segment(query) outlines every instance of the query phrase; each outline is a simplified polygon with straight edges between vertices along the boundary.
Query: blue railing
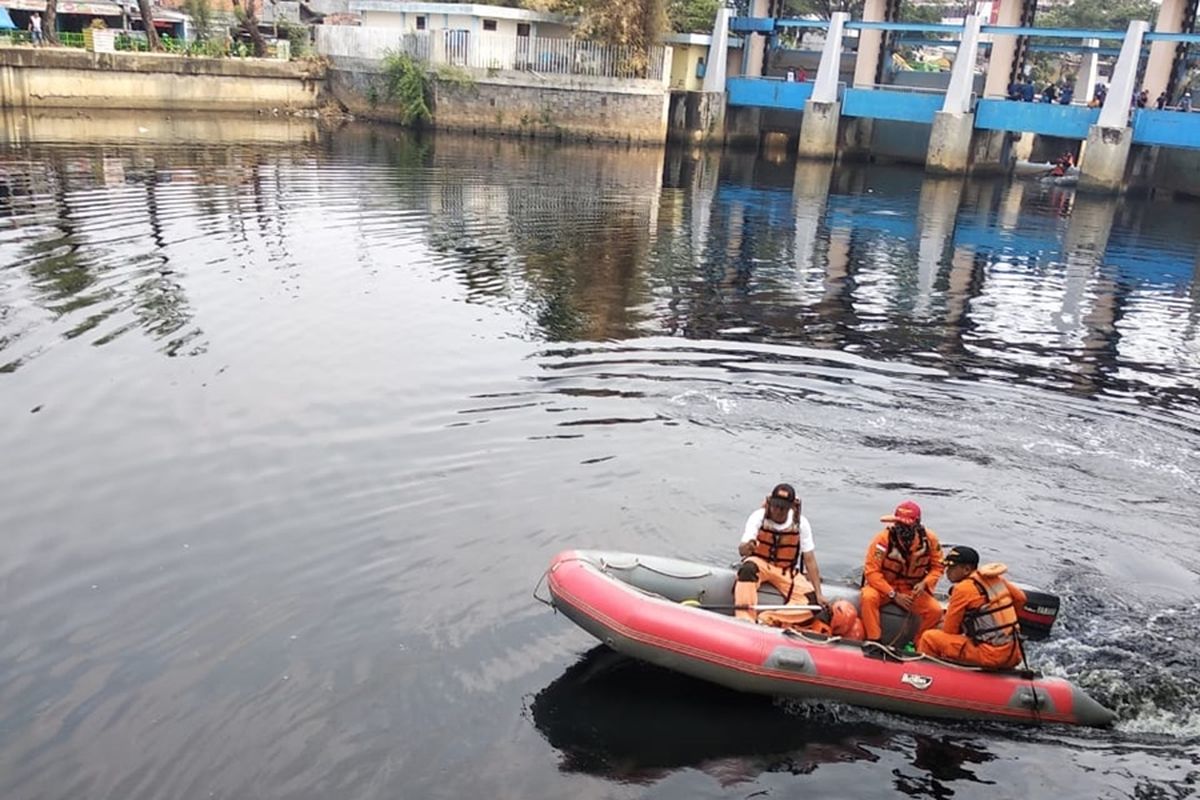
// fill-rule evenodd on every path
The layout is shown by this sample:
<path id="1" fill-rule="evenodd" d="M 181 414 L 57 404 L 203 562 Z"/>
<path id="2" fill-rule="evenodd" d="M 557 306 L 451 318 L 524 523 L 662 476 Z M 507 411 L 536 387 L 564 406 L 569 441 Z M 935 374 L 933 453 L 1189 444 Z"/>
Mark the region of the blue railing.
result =
<path id="1" fill-rule="evenodd" d="M 944 92 L 919 92 L 882 89 L 849 88 L 844 91 L 842 113 L 846 116 L 931 124 L 937 111 L 941 110 L 944 103 Z"/>
<path id="2" fill-rule="evenodd" d="M 1031 103 L 994 99 L 980 99 L 976 107 L 975 125 L 976 129 L 1027 132 L 1065 138 L 1086 139 L 1091 125 L 1096 124 L 1101 109 L 1082 106 L 1047 103 Z"/>
<path id="3" fill-rule="evenodd" d="M 1200 112 L 1185 113 L 1169 110 L 1137 109 L 1133 116 L 1133 143 L 1143 145 L 1152 145 L 1192 149 L 1200 149 Z"/>
<path id="4" fill-rule="evenodd" d="M 778 79 L 730 77 L 727 81 L 728 104 L 735 106 L 754 106 L 802 111 L 813 90 L 813 82 L 790 82 Z"/>

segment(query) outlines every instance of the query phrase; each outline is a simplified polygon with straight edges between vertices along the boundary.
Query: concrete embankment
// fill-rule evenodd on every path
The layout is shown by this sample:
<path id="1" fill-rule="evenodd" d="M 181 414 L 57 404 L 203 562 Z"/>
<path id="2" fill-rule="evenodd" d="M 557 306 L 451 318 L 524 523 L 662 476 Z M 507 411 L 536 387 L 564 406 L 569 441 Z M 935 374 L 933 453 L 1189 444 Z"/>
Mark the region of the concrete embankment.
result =
<path id="1" fill-rule="evenodd" d="M 651 143 L 664 144 L 667 134 L 668 91 L 661 81 L 573 76 L 490 75 L 474 70 L 467 81 L 452 82 L 439 80 L 435 83 L 432 128 L 481 134 L 546 137 L 567 140 Z M 357 117 L 394 122 L 400 118 L 399 109 L 380 97 L 382 90 L 381 62 L 364 59 L 332 58 L 328 76 L 329 86 L 335 99 Z"/>
<path id="2" fill-rule="evenodd" d="M 187 58 L 168 54 L 96 53 L 60 48 L 0 48 L 0 107 L 18 108 L 109 109 L 183 111 L 296 111 L 316 108 L 326 75 L 324 66 L 317 63 L 288 62 L 259 59 Z"/>

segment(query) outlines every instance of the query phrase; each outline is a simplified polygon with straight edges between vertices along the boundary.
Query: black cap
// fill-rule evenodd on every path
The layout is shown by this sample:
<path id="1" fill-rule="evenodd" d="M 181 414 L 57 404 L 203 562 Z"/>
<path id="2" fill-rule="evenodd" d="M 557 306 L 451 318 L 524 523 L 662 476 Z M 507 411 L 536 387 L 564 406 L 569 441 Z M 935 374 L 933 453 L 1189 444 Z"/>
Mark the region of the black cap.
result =
<path id="1" fill-rule="evenodd" d="M 972 567 L 977 567 L 979 563 L 979 555 L 975 549 L 965 546 L 955 546 L 943 555 L 943 563 L 948 566 L 959 564 Z"/>
<path id="2" fill-rule="evenodd" d="M 770 502 L 775 505 L 787 505 L 789 506 L 795 502 L 796 494 L 794 487 L 786 483 L 782 483 L 775 486 L 770 495 Z"/>

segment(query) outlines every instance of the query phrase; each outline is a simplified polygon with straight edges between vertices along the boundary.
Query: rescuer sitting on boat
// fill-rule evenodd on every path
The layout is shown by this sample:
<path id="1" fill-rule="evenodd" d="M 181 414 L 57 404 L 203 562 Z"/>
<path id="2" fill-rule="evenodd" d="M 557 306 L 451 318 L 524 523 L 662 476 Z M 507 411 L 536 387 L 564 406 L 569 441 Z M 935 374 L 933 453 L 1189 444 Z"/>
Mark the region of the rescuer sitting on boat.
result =
<path id="1" fill-rule="evenodd" d="M 773 586 L 784 598 L 784 604 L 799 605 L 816 604 L 827 605 L 822 592 L 811 525 L 801 512 L 801 503 L 792 485 L 782 482 L 776 486 L 760 508 L 753 512 L 747 520 L 738 550 L 744 559 L 738 570 L 734 591 L 734 603 L 738 606 L 752 606 L 757 603 L 758 587 L 765 582 Z M 757 615 L 753 609 L 740 608 L 735 612 L 738 617 L 778 626 L 804 625 L 815 622 L 812 610 L 763 611 Z"/>
<path id="2" fill-rule="evenodd" d="M 1012 669 L 1022 661 L 1018 612 L 1026 604 L 1026 595 L 1021 589 L 1002 577 L 1007 570 L 1003 563 L 991 563 L 980 566 L 977 550 L 959 545 L 943 556 L 947 578 L 953 583 L 944 620 L 940 629 L 929 629 L 916 640 L 917 651 L 923 654 L 993 669 Z"/>
<path id="3" fill-rule="evenodd" d="M 927 630 L 935 626 L 943 613 L 941 606 L 932 593 L 943 572 L 940 544 L 934 532 L 921 524 L 921 509 L 914 501 L 907 500 L 898 505 L 893 514 L 881 517 L 881 521 L 890 523 L 888 528 L 876 534 L 866 552 L 860 598 L 860 612 L 866 639 L 877 643 L 882 636 L 881 609 L 885 604 L 894 603 L 919 620 L 914 640 Z"/>

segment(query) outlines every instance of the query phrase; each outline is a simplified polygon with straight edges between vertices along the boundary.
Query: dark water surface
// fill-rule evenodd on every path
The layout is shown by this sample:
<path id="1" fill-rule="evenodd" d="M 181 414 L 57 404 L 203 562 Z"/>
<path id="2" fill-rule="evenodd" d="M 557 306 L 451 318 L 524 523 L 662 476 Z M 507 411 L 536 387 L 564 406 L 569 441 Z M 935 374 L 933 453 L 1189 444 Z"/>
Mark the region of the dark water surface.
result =
<path id="1" fill-rule="evenodd" d="M 33 142 L 23 128 L 0 151 L 0 796 L 6 800 L 212 798 L 1191 797 L 1200 785 L 1200 540 L 1200 203 L 1086 198 L 1035 183 L 934 181 L 905 168 L 797 165 L 792 161 L 441 138 L 419 142 L 385 129 L 348 128 L 332 134 L 267 120 L 243 137 L 133 121 L 85 128 L 88 144 Z M 1065 599 L 1064 619 L 1032 657 L 1038 667 L 1076 680 L 1122 715 L 1114 731 L 951 724 L 741 696 L 617 658 L 529 596 L 543 566 L 558 549 L 586 545 L 730 562 L 743 518 L 780 477 L 800 486 L 826 576 L 851 576 L 881 513 L 912 496 L 945 541 L 970 543 Z"/>

